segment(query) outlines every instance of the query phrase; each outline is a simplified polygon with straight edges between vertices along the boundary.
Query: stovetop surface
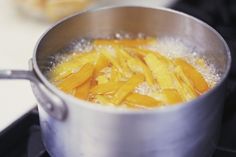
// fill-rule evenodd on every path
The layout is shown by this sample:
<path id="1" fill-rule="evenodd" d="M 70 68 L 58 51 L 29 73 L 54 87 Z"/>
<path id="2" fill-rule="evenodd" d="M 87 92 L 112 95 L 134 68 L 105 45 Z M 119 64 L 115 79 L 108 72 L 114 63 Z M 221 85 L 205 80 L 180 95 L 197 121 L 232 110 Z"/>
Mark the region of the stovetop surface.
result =
<path id="1" fill-rule="evenodd" d="M 204 21 L 216 29 L 225 39 L 229 45 L 232 55 L 232 67 L 230 73 L 228 84 L 227 97 L 225 102 L 224 113 L 222 123 L 221 134 L 220 138 L 219 143 L 216 149 L 213 157 L 236 157 L 236 109 L 235 105 L 236 101 L 236 64 L 235 60 L 236 54 L 236 0 L 182 0 L 172 7 L 175 9 L 182 11 L 192 15 Z M 35 109 L 17 121 L 11 126 L 4 131 L 0 133 L 0 157 L 49 157 L 42 143 L 37 109 Z"/>

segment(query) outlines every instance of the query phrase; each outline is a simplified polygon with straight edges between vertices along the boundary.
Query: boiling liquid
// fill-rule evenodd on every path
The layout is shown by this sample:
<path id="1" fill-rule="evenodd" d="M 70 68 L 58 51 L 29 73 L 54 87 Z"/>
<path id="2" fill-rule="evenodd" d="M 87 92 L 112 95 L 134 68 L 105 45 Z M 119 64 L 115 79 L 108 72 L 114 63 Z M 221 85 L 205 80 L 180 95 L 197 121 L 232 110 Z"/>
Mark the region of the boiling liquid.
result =
<path id="1" fill-rule="evenodd" d="M 140 48 L 157 52 L 169 59 L 173 60 L 176 58 L 182 58 L 190 64 L 203 76 L 207 83 L 210 88 L 214 87 L 216 83 L 220 80 L 220 75 L 217 71 L 214 65 L 210 63 L 207 59 L 199 55 L 200 54 L 196 48 L 189 46 L 185 45 L 181 40 L 174 38 L 168 37 L 164 37 L 166 38 L 156 39 L 154 43 L 145 45 L 146 44 L 138 46 Z M 58 84 L 58 80 L 55 79 L 55 70 L 58 66 L 63 64 L 69 61 L 80 53 L 90 53 L 94 48 L 96 49 L 105 48 L 113 57 L 117 54 L 114 49 L 114 45 L 101 45 L 94 47 L 92 40 L 82 39 L 71 44 L 67 52 L 69 49 L 69 53 L 62 55 L 61 54 L 54 56 L 58 62 L 52 68 L 48 73 L 49 79 L 56 85 Z M 132 92 L 136 93 L 149 96 L 154 99 L 159 100 L 163 99 L 163 94 L 160 94 L 162 90 L 157 83 L 151 86 L 145 81 L 137 86 Z M 86 100 L 96 103 L 102 104 L 107 103 L 111 106 L 120 106 L 125 107 L 130 106 L 123 102 L 117 105 L 110 102 L 111 99 L 113 99 L 112 95 L 107 94 L 105 98 L 99 97 L 103 99 L 102 102 L 94 97 L 91 97 Z M 112 69 L 109 65 L 108 67 L 102 69 L 101 71 L 109 80 L 111 77 L 111 73 Z M 81 69 L 81 65 L 76 68 L 72 68 L 71 73 L 76 73 Z M 123 36 L 119 34 L 116 34 L 115 37 L 121 40 L 124 40 Z M 61 72 L 56 74 L 59 78 L 65 74 L 62 69 Z M 127 81 L 129 77 L 124 77 L 119 80 L 122 81 Z M 138 39 L 143 39 L 146 37 L 142 34 L 140 34 Z M 75 95 L 75 90 L 66 93 Z M 167 105 L 169 104 L 161 102 L 161 106 Z M 138 108 L 147 108 L 144 106 L 135 106 Z M 125 39 L 131 37 L 128 35 L 124 35 Z M 101 80 L 96 81 L 103 83 L 101 78 Z M 187 101 L 186 99 L 181 102 Z M 106 80 L 103 80 L 104 81 L 106 84 Z"/>

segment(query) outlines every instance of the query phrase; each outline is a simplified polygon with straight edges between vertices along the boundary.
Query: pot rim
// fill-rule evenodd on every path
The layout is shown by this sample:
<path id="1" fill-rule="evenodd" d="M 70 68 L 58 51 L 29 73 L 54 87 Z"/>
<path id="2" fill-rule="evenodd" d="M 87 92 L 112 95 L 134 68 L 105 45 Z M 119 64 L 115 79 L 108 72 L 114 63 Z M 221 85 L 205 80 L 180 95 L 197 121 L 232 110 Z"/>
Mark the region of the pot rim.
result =
<path id="1" fill-rule="evenodd" d="M 96 111 L 105 112 L 113 114 L 147 114 L 160 113 L 169 112 L 182 109 L 192 105 L 194 105 L 199 101 L 208 97 L 217 90 L 218 90 L 223 83 L 226 80 L 230 70 L 231 64 L 231 55 L 230 50 L 226 42 L 222 36 L 213 28 L 206 23 L 192 16 L 182 12 L 167 8 L 159 7 L 149 7 L 137 5 L 117 5 L 113 6 L 109 6 L 97 8 L 81 12 L 67 17 L 59 21 L 55 24 L 53 25 L 43 34 L 42 35 L 37 42 L 34 50 L 32 62 L 33 62 L 33 69 L 38 77 L 46 87 L 52 91 L 63 100 L 68 100 L 73 103 L 81 107 L 94 110 Z M 128 109 L 118 108 L 102 105 L 93 105 L 96 103 L 91 103 L 91 102 L 79 99 L 65 93 L 53 85 L 42 73 L 38 66 L 36 58 L 37 51 L 39 46 L 41 42 L 48 33 L 57 26 L 70 19 L 76 16 L 80 16 L 87 13 L 91 13 L 103 10 L 111 9 L 115 9 L 117 8 L 135 8 L 154 9 L 162 11 L 169 12 L 180 15 L 195 21 L 196 22 L 202 25 L 214 33 L 222 42 L 223 43 L 226 50 L 227 59 L 227 63 L 225 72 L 223 73 L 221 78 L 214 87 L 209 90 L 203 94 L 192 100 L 184 103 L 178 103 L 178 104 L 155 108 L 148 110 L 132 110 Z M 72 104 L 65 104 L 68 105 L 74 105 Z"/>

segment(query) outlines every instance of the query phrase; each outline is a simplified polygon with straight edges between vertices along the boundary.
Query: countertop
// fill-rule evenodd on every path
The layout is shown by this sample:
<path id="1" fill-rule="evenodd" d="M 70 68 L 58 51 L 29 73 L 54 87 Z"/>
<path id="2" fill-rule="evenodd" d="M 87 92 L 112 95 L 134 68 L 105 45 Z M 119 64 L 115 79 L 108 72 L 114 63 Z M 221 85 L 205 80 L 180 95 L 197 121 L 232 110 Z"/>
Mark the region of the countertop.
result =
<path id="1" fill-rule="evenodd" d="M 41 35 L 50 25 L 45 23 L 35 21 L 20 14 L 13 5 L 11 0 L 0 0 L 0 8 L 1 12 L 0 21 L 0 69 L 28 69 L 28 60 L 32 57 L 34 47 L 37 41 Z M 36 102 L 34 97 L 31 91 L 30 85 L 28 81 L 18 80 L 0 80 L 0 132 L 20 117 L 36 106 Z"/>

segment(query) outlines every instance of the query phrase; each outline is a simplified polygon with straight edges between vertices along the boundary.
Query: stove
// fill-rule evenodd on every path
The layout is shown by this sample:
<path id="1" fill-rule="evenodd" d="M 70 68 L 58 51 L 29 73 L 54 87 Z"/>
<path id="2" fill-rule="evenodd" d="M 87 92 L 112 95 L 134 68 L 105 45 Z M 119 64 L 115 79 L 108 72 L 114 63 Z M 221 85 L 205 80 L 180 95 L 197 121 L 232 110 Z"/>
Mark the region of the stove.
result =
<path id="1" fill-rule="evenodd" d="M 176 3 L 173 7 L 174 9 L 182 11 L 192 15 L 204 21 L 216 29 L 225 39 L 229 45 L 232 53 L 232 67 L 230 73 L 227 90 L 227 96 L 225 102 L 224 113 L 222 122 L 221 133 L 220 139 L 218 145 L 215 150 L 213 157 L 236 157 L 236 107 L 234 103 L 236 103 L 236 52 L 236 0 L 183 0 Z M 5 130 L 0 133 L 0 157 L 49 157 L 49 156 L 42 143 L 40 130 L 38 112 L 36 108 L 30 112 L 17 121 Z"/>

